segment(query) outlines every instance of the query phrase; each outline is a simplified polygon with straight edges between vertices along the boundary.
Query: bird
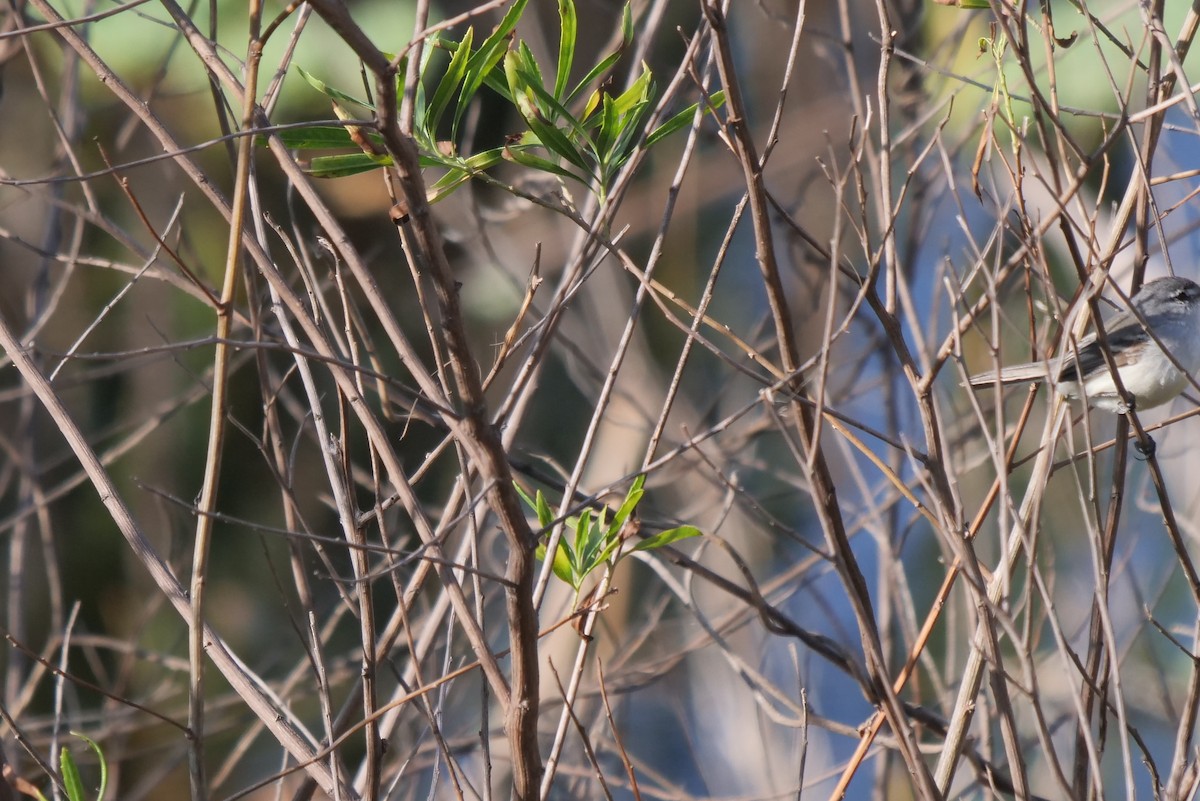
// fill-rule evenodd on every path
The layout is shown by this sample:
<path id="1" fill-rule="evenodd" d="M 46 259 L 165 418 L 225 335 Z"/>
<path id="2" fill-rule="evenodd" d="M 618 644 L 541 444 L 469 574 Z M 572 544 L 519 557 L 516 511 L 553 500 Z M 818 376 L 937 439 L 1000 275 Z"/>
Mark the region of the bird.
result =
<path id="1" fill-rule="evenodd" d="M 1095 332 L 1078 341 L 1077 353 L 1069 353 L 1065 358 L 1013 365 L 972 375 L 967 381 L 972 387 L 1033 381 L 1048 381 L 1057 392 L 1073 399 L 1085 398 L 1091 407 L 1119 414 L 1126 414 L 1131 406 L 1140 411 L 1161 405 L 1175 398 L 1191 383 L 1189 376 L 1200 369 L 1200 285 L 1186 278 L 1166 277 L 1149 281 L 1129 300 L 1136 313 L 1126 310 L 1105 323 L 1106 339 L 1123 386 L 1133 402 L 1128 406 L 1118 391 Z"/>

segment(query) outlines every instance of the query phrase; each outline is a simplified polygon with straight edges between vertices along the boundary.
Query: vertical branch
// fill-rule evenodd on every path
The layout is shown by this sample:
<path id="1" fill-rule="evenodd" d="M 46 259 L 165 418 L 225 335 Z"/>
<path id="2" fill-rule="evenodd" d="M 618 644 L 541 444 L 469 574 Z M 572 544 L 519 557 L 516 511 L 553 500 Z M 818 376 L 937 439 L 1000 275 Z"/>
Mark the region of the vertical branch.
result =
<path id="1" fill-rule="evenodd" d="M 375 77 L 378 104 L 377 121 L 407 207 L 408 221 L 398 227 L 407 253 L 426 267 L 434 289 L 445 347 L 457 395 L 456 411 L 461 415 L 460 440 L 480 476 L 488 502 L 506 537 L 508 548 L 505 575 L 506 616 L 512 653 L 505 726 L 512 753 L 514 798 L 530 801 L 538 797 L 542 766 L 537 736 L 537 720 L 539 704 L 536 613 L 532 601 L 535 542 L 514 489 L 506 454 L 497 431 L 491 424 L 476 362 L 468 344 L 459 301 L 457 283 L 446 259 L 443 243 L 431 216 L 416 147 L 398 119 L 395 68 L 350 17 L 343 3 L 332 0 L 318 0 L 312 6 L 352 47 Z"/>
<path id="2" fill-rule="evenodd" d="M 888 314 L 895 314 L 897 305 L 897 285 L 899 270 L 895 231 L 895 210 L 893 206 L 892 177 L 891 105 L 889 91 L 889 77 L 896 33 L 893 29 L 887 0 L 875 0 L 880 28 L 879 64 L 877 78 L 877 93 L 879 138 L 878 187 L 883 244 L 883 259 L 885 263 L 885 283 L 884 304 Z"/>
<path id="3" fill-rule="evenodd" d="M 192 738 L 189 756 L 191 790 L 194 801 L 204 801 L 208 798 L 204 764 L 205 646 L 204 637 L 205 587 L 207 578 L 209 554 L 228 410 L 229 346 L 233 315 L 233 304 L 238 283 L 243 232 L 254 138 L 247 135 L 239 139 L 235 183 L 229 227 L 229 238 L 223 282 L 216 322 L 212 399 L 205 471 L 198 502 L 190 594 L 192 603 L 189 637 L 189 726 Z M 243 100 L 242 131 L 248 131 L 253 126 L 257 77 L 262 51 L 258 36 L 261 20 L 261 7 L 257 0 L 252 0 L 249 10 L 250 32 Z"/>
<path id="4" fill-rule="evenodd" d="M 940 797 L 917 746 L 915 736 L 891 684 L 871 606 L 869 590 L 849 543 L 838 503 L 836 489 L 819 442 L 819 425 L 812 408 L 796 399 L 790 404 L 798 435 L 807 459 L 806 468 L 818 516 L 855 614 L 874 689 L 898 741 L 901 753 L 922 797 L 932 799 Z M 767 198 L 761 168 L 746 117 L 739 84 L 736 79 L 725 14 L 718 0 L 704 0 L 703 10 L 713 34 L 719 74 L 726 94 L 728 113 L 726 123 L 732 132 L 731 139 L 747 190 L 755 236 L 756 254 L 767 295 L 784 372 L 793 378 L 788 389 L 795 399 L 804 391 L 796 371 L 800 360 L 782 280 L 776 259 Z"/>

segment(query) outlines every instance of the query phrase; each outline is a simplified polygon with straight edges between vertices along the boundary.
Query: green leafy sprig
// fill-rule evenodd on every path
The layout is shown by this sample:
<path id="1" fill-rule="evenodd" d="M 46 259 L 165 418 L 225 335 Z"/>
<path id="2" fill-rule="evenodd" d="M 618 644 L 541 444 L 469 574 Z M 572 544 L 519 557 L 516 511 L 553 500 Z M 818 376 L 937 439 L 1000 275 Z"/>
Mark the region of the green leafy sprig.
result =
<path id="1" fill-rule="evenodd" d="M 576 56 L 578 22 L 573 0 L 559 0 L 560 37 L 552 84 L 547 85 L 543 70 L 528 45 L 513 34 L 529 0 L 516 0 L 495 30 L 476 47 L 474 28 L 468 28 L 459 41 L 435 33 L 426 43 L 413 105 L 413 135 L 424 167 L 439 167 L 445 172 L 430 188 L 431 200 L 441 199 L 468 180 L 506 160 L 593 187 L 603 200 L 620 170 L 640 147 L 649 147 L 690 124 L 701 104 L 692 104 L 647 133 L 645 127 L 657 95 L 652 73 L 646 65 L 630 87 L 615 97 L 601 86 L 634 38 L 629 4 L 623 9 L 621 45 L 595 63 L 575 85 L 569 83 Z M 312 157 L 307 170 L 316 177 L 332 178 L 356 174 L 391 164 L 379 135 L 364 120 L 360 126 L 315 126 L 284 131 L 279 134 L 285 145 L 296 150 L 331 150 L 353 148 L 355 152 Z M 461 123 L 470 104 L 485 86 L 515 109 L 526 127 L 502 145 L 466 157 L 457 149 Z M 301 68 L 298 73 L 309 85 L 329 98 L 340 119 L 354 120 L 353 108 L 375 110 L 373 105 L 331 86 Z M 720 91 L 706 99 L 703 108 L 709 112 L 724 103 Z M 439 137 L 448 128 L 449 140 Z M 443 68 L 443 54 L 450 56 Z"/>
<path id="2" fill-rule="evenodd" d="M 620 506 L 611 519 L 607 519 L 608 509 L 602 506 L 599 510 L 585 509 L 577 516 L 568 517 L 565 522 L 565 530 L 554 553 L 551 567 L 554 575 L 573 588 L 577 597 L 587 577 L 604 566 L 613 567 L 622 558 L 632 552 L 651 550 L 702 534 L 698 528 L 688 525 L 672 528 L 640 540 L 627 550 L 621 547 L 626 538 L 623 534 L 627 523 L 631 522 L 638 506 L 644 496 L 645 475 L 639 475 L 634 481 Z M 518 485 L 514 485 L 524 501 L 534 512 L 540 528 L 548 532 L 555 521 L 554 514 L 541 489 L 532 497 Z M 536 556 L 544 562 L 547 557 L 547 545 L 540 544 Z"/>

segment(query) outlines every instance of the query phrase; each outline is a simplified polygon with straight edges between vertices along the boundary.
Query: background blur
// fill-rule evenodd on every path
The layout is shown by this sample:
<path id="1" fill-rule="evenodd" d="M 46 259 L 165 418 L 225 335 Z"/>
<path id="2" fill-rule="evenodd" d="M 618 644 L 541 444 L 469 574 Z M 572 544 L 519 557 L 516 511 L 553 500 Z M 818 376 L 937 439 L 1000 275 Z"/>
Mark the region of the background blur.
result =
<path id="1" fill-rule="evenodd" d="M 1133 119 L 1161 92 L 1187 87 L 1195 59 L 1163 54 L 1192 35 L 1185 5 L 1117 2 L 967 9 L 927 2 L 742 0 L 726 10 L 733 75 L 717 70 L 715 37 L 699 0 L 640 0 L 632 4 L 633 38 L 604 85 L 619 94 L 647 63 L 670 114 L 737 80 L 769 197 L 768 226 L 803 371 L 784 376 L 742 165 L 729 145 L 728 104 L 637 154 L 614 194 L 506 161 L 433 205 L 481 378 L 503 357 L 485 393 L 515 480 L 563 513 L 621 501 L 636 474 L 647 474 L 641 533 L 690 524 L 704 536 L 630 556 L 584 586 L 612 585 L 589 641 L 565 625 L 539 640 L 541 757 L 555 762 L 543 798 L 826 798 L 845 772 L 851 798 L 927 797 L 886 725 L 860 764 L 850 761 L 875 704 L 863 637 L 877 639 L 892 678 L 916 651 L 915 675 L 899 694 L 928 770 L 935 771 L 979 625 L 995 636 L 949 797 L 1009 797 L 1023 781 L 1039 797 L 1192 797 L 1197 777 L 1191 722 L 1197 707 L 1197 591 L 1185 561 L 1197 538 L 1196 422 L 1187 415 L 1152 433 L 1159 447 L 1150 463 L 1103 444 L 1127 430 L 1099 411 L 1056 432 L 1042 424 L 1051 398 L 1016 387 L 967 395 L 966 374 L 1051 353 L 1083 275 L 1108 268 L 1117 287 L 1169 272 L 1195 278 L 1197 114 L 1188 99 Z M 185 18 L 240 80 L 250 31 L 245 2 L 130 5 L 32 0 L 5 5 L 0 138 L 0 320 L 15 334 L 104 465 L 147 540 L 187 587 L 208 442 L 216 313 L 198 285 L 220 293 L 230 224 L 181 164 L 185 157 L 225 198 L 233 195 L 241 101 L 180 30 Z M 360 687 L 364 619 L 359 593 L 371 590 L 380 707 L 475 660 L 437 579 L 423 575 L 414 516 L 396 501 L 372 443 L 321 360 L 309 360 L 316 394 L 307 391 L 283 327 L 255 261 L 244 257 L 233 322 L 229 404 L 204 617 L 318 750 L 365 715 Z M 102 746 L 115 798 L 176 798 L 188 794 L 188 622 L 168 603 L 10 353 L 0 366 L 0 600 L 5 636 L 0 747 L 16 774 L 51 793 L 46 763 L 68 741 L 93 784 L 97 760 L 65 732 L 81 731 Z M 508 552 L 467 449 L 437 416 L 348 262 L 361 261 L 431 376 L 446 364 L 432 298 L 397 235 L 382 170 L 312 182 L 311 200 L 263 143 L 255 146 L 245 236 L 256 239 L 357 374 L 494 652 L 508 647 L 502 581 Z M 389 711 L 380 721 L 381 755 L 369 762 L 361 734 L 338 745 L 335 768 L 358 793 L 374 771 L 381 798 L 507 798 L 510 767 L 502 708 L 475 669 Z M 274 125 L 334 120 L 330 104 L 296 69 L 358 98 L 374 91 L 355 53 L 318 13 L 300 5 L 266 41 L 257 93 Z M 205 762 L 211 798 L 321 795 L 294 766 L 262 719 L 217 670 L 208 670 Z M 467 111 L 456 147 L 464 154 L 497 147 L 526 128 L 511 104 L 485 88 Z M 619 2 L 580 0 L 573 81 L 621 46 Z M 395 55 L 414 38 L 415 3 L 355 0 L 348 12 L 381 51 Z M 559 53 L 559 4 L 532 0 L 515 31 L 543 66 Z M 435 1 L 428 23 L 468 15 L 444 35 L 486 37 L 508 5 Z M 552 578 L 537 615 L 544 630 L 572 614 L 575 593 Z M 797 436 L 796 396 L 827 412 L 816 445 Z M 870 621 L 848 601 L 847 559 L 866 577 Z M 968 551 L 984 570 L 962 575 L 935 606 L 939 587 Z M 1140 416 L 1148 427 L 1196 406 L 1187 398 Z M 837 497 L 813 497 L 815 463 L 827 465 Z M 349 526 L 375 548 L 357 565 L 343 539 Z M 148 124 L 112 89 L 117 80 L 156 117 Z M 828 511 L 839 514 L 852 551 L 831 545 Z M 1055 441 L 1057 465 L 1047 481 L 1031 465 Z M 340 480 L 359 516 L 352 526 L 337 509 Z M 617 253 L 659 282 L 646 293 Z M 534 270 L 542 281 L 522 311 Z M 187 153 L 164 152 L 163 132 Z M 268 1 L 264 21 L 286 10 Z"/>

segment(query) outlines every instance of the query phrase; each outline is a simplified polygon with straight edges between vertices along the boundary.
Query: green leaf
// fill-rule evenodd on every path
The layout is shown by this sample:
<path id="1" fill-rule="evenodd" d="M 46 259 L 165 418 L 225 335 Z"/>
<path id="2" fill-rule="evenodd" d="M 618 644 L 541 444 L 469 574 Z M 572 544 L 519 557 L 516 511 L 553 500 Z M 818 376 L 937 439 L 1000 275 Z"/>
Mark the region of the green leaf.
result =
<path id="1" fill-rule="evenodd" d="M 307 82 L 314 88 L 333 99 L 354 104 L 375 111 L 373 106 L 332 87 L 309 73 L 301 67 L 297 66 L 298 71 L 304 79 Z"/>
<path id="2" fill-rule="evenodd" d="M 652 75 L 647 65 L 643 62 L 643 69 L 641 74 L 635 82 L 623 93 L 613 100 L 618 114 L 623 116 L 628 114 L 635 108 L 649 99 L 653 92 L 653 84 Z"/>
<path id="3" fill-rule="evenodd" d="M 555 98 L 561 100 L 568 81 L 572 65 L 576 43 L 577 29 L 577 21 L 574 0 L 559 0 L 560 32 L 560 40 L 555 85 L 553 94 Z"/>
<path id="4" fill-rule="evenodd" d="M 697 527 L 686 525 L 664 531 L 642 540 L 632 550 L 639 551 L 651 550 L 665 546 L 681 540 L 701 535 L 702 533 Z"/>
<path id="5" fill-rule="evenodd" d="M 517 163 L 530 168 L 572 179 L 586 185 L 586 179 L 562 167 L 554 162 L 547 160 L 525 150 L 512 147 L 505 149 L 505 157 Z"/>
<path id="6" fill-rule="evenodd" d="M 597 160 L 601 163 L 606 162 L 614 141 L 620 129 L 621 120 L 612 97 L 606 94 L 602 97 L 602 108 L 600 116 L 600 128 L 595 138 L 595 148 Z"/>
<path id="7" fill-rule="evenodd" d="M 310 161 L 307 172 L 314 177 L 327 178 L 344 177 L 370 171 L 391 163 L 389 156 L 373 157 L 362 152 L 357 153 L 315 157 Z"/>
<path id="8" fill-rule="evenodd" d="M 577 573 L 581 576 L 586 575 L 592 568 L 595 554 L 600 547 L 593 523 L 593 511 L 586 508 L 581 514 L 575 529 L 574 545 L 575 553 L 574 565 Z"/>
<path id="9" fill-rule="evenodd" d="M 453 95 L 457 91 L 467 75 L 467 69 L 473 36 L 473 28 L 468 28 L 461 43 L 455 50 L 448 66 L 438 85 L 430 102 L 422 126 L 431 137 L 435 139 L 438 123 Z"/>
<path id="10" fill-rule="evenodd" d="M 531 510 L 536 510 L 536 504 L 534 501 L 521 486 L 518 482 L 513 481 L 513 485 L 515 490 L 526 505 L 530 507 Z"/>
<path id="11" fill-rule="evenodd" d="M 700 104 L 696 102 L 673 116 L 650 133 L 646 140 L 646 147 L 652 146 L 663 139 L 690 125 Z M 724 103 L 724 94 L 722 90 L 711 95 L 705 107 L 705 113 L 709 113 L 713 110 L 722 107 Z"/>
<path id="12" fill-rule="evenodd" d="M 486 50 L 507 39 L 514 30 L 520 19 L 529 0 L 517 0 L 505 15 L 497 27 L 481 46 L 478 54 L 482 55 Z"/>
<path id="13" fill-rule="evenodd" d="M 602 177 L 607 181 L 613 170 L 628 160 L 633 151 L 633 144 L 642 133 L 643 119 L 649 110 L 654 88 L 650 70 L 643 63 L 643 70 L 640 76 L 627 90 L 617 97 L 604 96 L 600 119 L 600 129 L 596 136 L 596 157 L 601 166 Z"/>
<path id="14" fill-rule="evenodd" d="M 564 159 L 582 170 L 587 174 L 591 174 L 591 166 L 585 157 L 570 141 L 562 131 L 542 118 L 529 100 L 523 94 L 518 97 L 518 106 L 524 115 L 527 123 L 540 144 L 552 153 Z"/>
<path id="15" fill-rule="evenodd" d="M 569 105 L 573 102 L 594 82 L 603 75 L 607 74 L 618 61 L 622 55 L 620 50 L 609 55 L 590 70 L 580 81 L 568 96 L 562 101 L 563 105 Z"/>
<path id="16" fill-rule="evenodd" d="M 630 3 L 627 1 L 623 8 L 621 26 L 623 42 L 626 47 L 632 43 L 634 34 L 631 7 Z"/>
<path id="17" fill-rule="evenodd" d="M 618 533 L 640 502 L 645 493 L 643 488 L 646 478 L 646 474 L 640 474 L 633 482 L 622 504 L 618 509 L 609 528 L 609 534 Z"/>
<path id="18" fill-rule="evenodd" d="M 633 153 L 634 149 L 632 145 L 641 134 L 645 115 L 651 107 L 650 101 L 645 101 L 634 109 L 623 121 L 621 130 L 611 148 L 608 158 L 610 167 L 618 167 L 624 164 Z"/>
<path id="19" fill-rule="evenodd" d="M 457 167 L 452 167 L 436 182 L 430 186 L 428 191 L 430 203 L 435 203 L 447 197 L 472 177 L 473 173 Z"/>
<path id="20" fill-rule="evenodd" d="M 487 37 L 476 52 L 470 57 L 466 72 L 466 76 L 454 118 L 453 129 L 456 135 L 461 118 L 470 101 L 485 82 L 506 99 L 512 101 L 511 93 L 494 69 L 509 49 L 509 38 L 520 19 L 529 0 L 517 0 L 506 14 L 492 34 Z"/>
<path id="21" fill-rule="evenodd" d="M 582 582 L 577 582 L 572 572 L 571 563 L 565 552 L 564 545 L 561 541 L 557 549 L 551 567 L 552 571 L 560 580 L 577 590 Z M 539 560 L 544 562 L 546 557 L 546 545 L 540 544 L 536 550 L 536 556 Z"/>
<path id="22" fill-rule="evenodd" d="M 504 148 L 496 148 L 473 155 L 465 160 L 459 160 L 442 164 L 449 171 L 429 187 L 431 199 L 440 200 L 447 196 L 455 189 L 476 175 L 483 172 L 503 160 L 504 156 Z"/>
<path id="23" fill-rule="evenodd" d="M 518 62 L 518 68 L 524 75 L 526 82 L 531 86 L 542 90 L 542 94 L 549 96 L 545 91 L 545 82 L 539 66 L 536 59 L 528 45 L 524 40 L 518 40 L 516 47 L 509 55 L 516 55 Z"/>
<path id="24" fill-rule="evenodd" d="M 522 487 L 514 481 L 514 487 L 522 499 L 536 514 L 539 524 L 542 529 L 546 529 L 553 523 L 554 517 L 546 500 L 544 495 L 540 489 L 536 491 L 536 500 L 530 497 Z"/>
<path id="25" fill-rule="evenodd" d="M 66 746 L 61 748 L 60 765 L 60 772 L 67 797 L 70 801 L 84 801 L 85 793 L 82 779 L 77 767 Z"/>
<path id="26" fill-rule="evenodd" d="M 278 131 L 277 135 L 287 148 L 297 150 L 326 149 L 357 147 L 346 128 L 341 126 L 312 126 L 314 127 L 291 129 Z M 382 142 L 382 138 L 373 130 L 360 126 L 360 130 L 369 138 Z M 259 137 L 265 143 L 266 137 Z"/>
<path id="27" fill-rule="evenodd" d="M 592 117 L 593 113 L 600 104 L 605 94 L 598 89 L 593 91 L 584 107 L 580 117 L 583 121 L 585 126 L 591 127 L 599 124 L 596 117 Z"/>
<path id="28" fill-rule="evenodd" d="M 552 524 L 554 520 L 554 515 L 543 493 L 538 489 L 536 497 L 536 512 L 539 524 L 543 528 L 549 528 Z"/>
<path id="29" fill-rule="evenodd" d="M 95 801 L 102 801 L 106 793 L 108 776 L 107 765 L 102 749 L 95 741 L 83 734 L 72 730 L 71 734 L 83 740 L 94 751 L 98 758 L 100 773 L 100 783 L 97 795 Z"/>
<path id="30" fill-rule="evenodd" d="M 601 564 L 607 563 L 621 544 L 621 539 L 618 537 L 613 537 L 607 541 L 606 545 L 602 552 L 597 556 L 597 566 Z"/>
<path id="31" fill-rule="evenodd" d="M 578 139 L 583 140 L 587 138 L 587 133 L 581 123 L 570 111 L 551 95 L 545 89 L 537 80 L 536 76 L 524 70 L 519 70 L 518 79 L 523 81 L 523 88 L 538 101 L 538 109 L 543 112 L 543 118 L 555 122 L 561 121 L 566 123 Z"/>

